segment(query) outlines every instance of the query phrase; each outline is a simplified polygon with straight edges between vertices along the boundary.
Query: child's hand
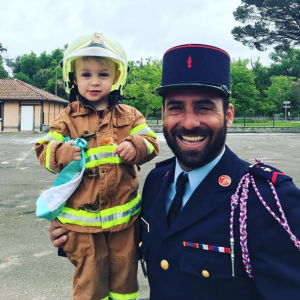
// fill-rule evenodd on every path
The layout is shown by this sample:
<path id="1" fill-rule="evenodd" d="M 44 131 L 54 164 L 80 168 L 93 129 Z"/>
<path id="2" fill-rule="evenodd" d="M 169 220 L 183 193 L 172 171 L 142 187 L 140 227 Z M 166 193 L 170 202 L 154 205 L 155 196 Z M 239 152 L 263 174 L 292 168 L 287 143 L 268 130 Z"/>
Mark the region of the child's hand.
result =
<path id="1" fill-rule="evenodd" d="M 80 161 L 81 159 L 81 149 L 79 146 L 75 146 L 71 145 L 74 141 L 75 140 L 70 140 L 69 142 L 61 144 L 56 150 L 56 154 L 55 159 L 61 171 L 64 167 L 65 167 L 70 163 L 74 161 Z"/>
<path id="2" fill-rule="evenodd" d="M 81 148 L 78 146 L 73 146 L 73 151 L 71 155 L 71 159 L 73 159 L 70 161 L 80 161 L 81 159 Z M 74 141 L 75 140 L 70 140 L 70 141 L 65 144 L 71 145 Z"/>
<path id="3" fill-rule="evenodd" d="M 126 164 L 126 162 L 131 162 L 135 160 L 137 154 L 135 146 L 131 142 L 127 141 L 125 141 L 121 143 L 120 144 L 114 152 L 114 154 L 119 154 L 119 155 L 123 160 Z"/>

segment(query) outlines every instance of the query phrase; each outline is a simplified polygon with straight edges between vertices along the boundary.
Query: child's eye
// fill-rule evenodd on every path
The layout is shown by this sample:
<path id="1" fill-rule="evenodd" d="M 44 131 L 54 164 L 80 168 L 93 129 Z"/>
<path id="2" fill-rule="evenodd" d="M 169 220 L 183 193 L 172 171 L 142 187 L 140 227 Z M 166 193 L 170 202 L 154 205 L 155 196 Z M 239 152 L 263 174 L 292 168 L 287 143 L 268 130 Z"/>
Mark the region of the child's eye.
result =
<path id="1" fill-rule="evenodd" d="M 80 75 L 83 77 L 89 77 L 92 75 L 90 73 L 86 72 L 85 72 Z"/>
<path id="2" fill-rule="evenodd" d="M 98 75 L 101 77 L 108 77 L 109 75 L 109 73 L 105 72 L 103 72 Z"/>

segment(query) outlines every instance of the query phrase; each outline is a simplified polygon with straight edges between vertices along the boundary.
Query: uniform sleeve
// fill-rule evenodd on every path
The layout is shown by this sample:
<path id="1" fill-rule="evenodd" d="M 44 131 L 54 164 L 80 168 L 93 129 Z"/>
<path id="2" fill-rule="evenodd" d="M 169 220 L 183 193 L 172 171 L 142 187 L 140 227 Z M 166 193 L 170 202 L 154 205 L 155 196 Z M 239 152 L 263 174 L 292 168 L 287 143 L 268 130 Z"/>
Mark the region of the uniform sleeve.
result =
<path id="1" fill-rule="evenodd" d="M 258 289 L 262 299 L 270 300 L 279 299 L 299 299 L 300 295 L 300 250 L 299 239 L 297 244 L 297 238 L 300 239 L 300 190 L 295 186 L 290 179 L 274 187 L 287 222 L 285 225 L 286 229 L 288 223 L 290 230 L 289 234 L 264 206 L 258 197 L 251 198 L 252 202 L 249 209 L 249 218 L 251 214 L 251 206 L 254 205 L 256 213 L 256 218 L 252 225 L 249 222 L 249 236 L 248 243 L 249 253 L 255 284 Z M 274 191 L 266 180 L 255 179 L 257 187 L 262 197 L 273 213 L 283 221 L 280 205 L 274 198 Z M 292 240 L 292 234 L 294 234 L 296 239 Z M 250 193 L 256 193 L 252 189 Z"/>
<path id="2" fill-rule="evenodd" d="M 66 137 L 70 136 L 68 127 L 65 122 L 60 119 L 61 114 L 60 116 L 52 121 L 50 125 L 50 131 L 43 137 L 36 142 L 34 146 L 35 151 L 38 159 L 41 165 L 48 170 L 53 173 L 59 173 L 70 161 L 70 157 L 72 153 L 74 147 L 70 145 L 65 144 Z"/>
<path id="3" fill-rule="evenodd" d="M 159 146 L 156 134 L 149 128 L 143 115 L 139 111 L 135 109 L 135 116 L 134 121 L 131 127 L 130 135 L 122 141 L 129 141 L 133 143 L 137 151 L 137 155 L 135 160 L 131 163 L 140 165 L 149 161 L 159 154 Z"/>

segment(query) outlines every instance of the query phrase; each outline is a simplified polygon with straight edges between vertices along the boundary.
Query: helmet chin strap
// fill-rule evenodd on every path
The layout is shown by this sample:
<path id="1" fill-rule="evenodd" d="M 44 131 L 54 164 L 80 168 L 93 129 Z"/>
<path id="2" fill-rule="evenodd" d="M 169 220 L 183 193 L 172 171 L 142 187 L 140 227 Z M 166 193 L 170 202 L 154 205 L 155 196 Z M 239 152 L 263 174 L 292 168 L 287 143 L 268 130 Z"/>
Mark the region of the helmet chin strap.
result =
<path id="1" fill-rule="evenodd" d="M 78 91 L 78 87 L 75 83 L 74 86 L 70 91 L 69 98 L 69 102 L 73 102 L 76 101 L 77 97 L 77 95 L 79 95 Z"/>

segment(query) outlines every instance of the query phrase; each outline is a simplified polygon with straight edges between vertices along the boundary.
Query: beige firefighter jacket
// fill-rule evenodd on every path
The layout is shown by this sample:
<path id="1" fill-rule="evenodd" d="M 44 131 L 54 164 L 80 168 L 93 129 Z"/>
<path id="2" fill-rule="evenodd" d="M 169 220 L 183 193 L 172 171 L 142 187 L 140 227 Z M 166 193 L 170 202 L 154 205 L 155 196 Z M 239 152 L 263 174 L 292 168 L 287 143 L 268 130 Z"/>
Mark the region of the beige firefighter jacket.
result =
<path id="1" fill-rule="evenodd" d="M 67 164 L 66 158 L 70 156 L 73 147 L 56 138 L 61 136 L 75 139 L 81 137 L 87 139 L 88 145 L 85 150 L 86 158 L 86 169 L 82 180 L 77 189 L 67 201 L 64 211 L 71 215 L 72 220 L 78 217 L 81 221 L 71 221 L 58 217 L 65 227 L 74 231 L 85 232 L 118 231 L 126 228 L 132 224 L 138 215 L 139 209 L 134 212 L 130 217 L 126 216 L 127 210 L 131 202 L 136 201 L 135 208 L 139 208 L 140 204 L 138 173 L 138 166 L 150 160 L 158 154 L 159 147 L 155 133 L 146 125 L 145 119 L 141 113 L 133 107 L 123 104 L 118 104 L 106 109 L 101 119 L 96 110 L 90 106 L 83 105 L 78 101 L 74 101 L 50 124 L 50 131 L 46 137 L 38 141 L 35 145 L 36 154 L 41 164 L 54 173 L 60 172 Z M 106 135 L 112 137 L 114 144 L 118 145 L 123 141 L 130 141 L 135 146 L 137 153 L 136 159 L 130 164 L 108 162 L 102 157 L 108 154 L 103 152 L 104 146 L 103 139 Z M 86 207 L 98 207 L 98 215 L 86 211 Z M 83 222 L 84 218 L 90 221 L 94 215 L 98 216 L 92 224 Z"/>

